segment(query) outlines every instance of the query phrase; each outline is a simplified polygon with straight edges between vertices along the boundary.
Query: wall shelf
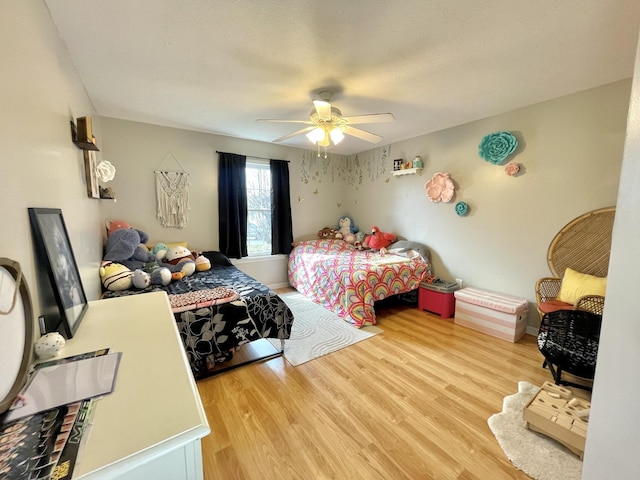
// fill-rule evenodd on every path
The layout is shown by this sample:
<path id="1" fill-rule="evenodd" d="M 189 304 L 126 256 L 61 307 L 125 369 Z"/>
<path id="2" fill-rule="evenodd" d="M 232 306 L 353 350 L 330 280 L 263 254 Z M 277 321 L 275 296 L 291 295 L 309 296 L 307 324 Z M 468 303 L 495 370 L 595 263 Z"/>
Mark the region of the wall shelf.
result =
<path id="1" fill-rule="evenodd" d="M 410 168 L 406 169 L 396 170 L 392 171 L 392 172 L 394 176 L 408 175 L 411 174 L 419 174 L 422 170 L 422 168 Z"/>
<path id="2" fill-rule="evenodd" d="M 89 117 L 81 117 L 77 119 L 77 125 L 72 121 L 70 121 L 72 140 L 75 145 L 82 150 L 99 151 L 96 142 L 96 140 L 92 133 L 91 118 Z"/>

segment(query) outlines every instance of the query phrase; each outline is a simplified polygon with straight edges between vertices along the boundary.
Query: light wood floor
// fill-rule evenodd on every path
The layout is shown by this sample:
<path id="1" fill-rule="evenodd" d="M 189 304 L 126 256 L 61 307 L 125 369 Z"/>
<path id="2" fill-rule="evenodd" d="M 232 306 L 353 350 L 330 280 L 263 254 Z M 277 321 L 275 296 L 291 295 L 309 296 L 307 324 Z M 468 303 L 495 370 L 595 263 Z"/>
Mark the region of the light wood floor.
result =
<path id="1" fill-rule="evenodd" d="M 203 441 L 204 479 L 275 479 L 468 479 L 529 479 L 526 475 L 515 469 L 504 455 L 487 424 L 487 418 L 501 410 L 504 396 L 517 392 L 517 381 L 525 380 L 538 385 L 552 377 L 543 367 L 533 336 L 528 336 L 514 344 L 479 333 L 409 306 L 395 304 L 378 308 L 377 320 L 384 333 L 294 368 L 282 357 L 247 366 L 199 381 L 198 385 L 212 431 Z"/>

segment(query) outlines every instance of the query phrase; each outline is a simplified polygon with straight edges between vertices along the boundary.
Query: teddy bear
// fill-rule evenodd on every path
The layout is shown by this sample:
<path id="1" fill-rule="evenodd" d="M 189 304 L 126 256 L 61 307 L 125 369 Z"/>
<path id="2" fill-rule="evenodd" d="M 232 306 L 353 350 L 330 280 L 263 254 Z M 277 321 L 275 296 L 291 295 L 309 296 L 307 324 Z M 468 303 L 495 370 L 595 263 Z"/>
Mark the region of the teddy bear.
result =
<path id="1" fill-rule="evenodd" d="M 317 234 L 318 237 L 324 239 L 335 239 L 338 232 L 334 228 L 328 227 L 324 227 L 324 228 L 318 231 Z"/>
<path id="2" fill-rule="evenodd" d="M 148 236 L 145 232 L 133 228 L 126 222 L 119 220 L 110 223 L 108 230 L 108 236 L 103 260 L 119 263 L 129 268 L 132 272 L 139 269 L 150 275 L 150 283 L 156 285 L 168 285 L 171 281 L 171 273 L 170 269 L 160 266 L 155 257 L 144 245 L 148 240 Z"/>

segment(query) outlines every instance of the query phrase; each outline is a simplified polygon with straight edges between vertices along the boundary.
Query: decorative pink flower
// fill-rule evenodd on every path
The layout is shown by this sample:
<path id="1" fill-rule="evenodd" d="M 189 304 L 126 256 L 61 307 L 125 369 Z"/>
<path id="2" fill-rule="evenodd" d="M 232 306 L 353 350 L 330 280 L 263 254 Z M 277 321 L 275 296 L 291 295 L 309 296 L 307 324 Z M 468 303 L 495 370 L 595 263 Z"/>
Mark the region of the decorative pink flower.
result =
<path id="1" fill-rule="evenodd" d="M 427 197 L 433 202 L 449 202 L 453 198 L 455 187 L 448 173 L 436 173 L 425 185 L 426 193 Z"/>
<path id="2" fill-rule="evenodd" d="M 509 162 L 505 167 L 505 173 L 510 176 L 514 176 L 515 175 L 519 172 L 520 168 L 519 164 L 514 162 Z"/>

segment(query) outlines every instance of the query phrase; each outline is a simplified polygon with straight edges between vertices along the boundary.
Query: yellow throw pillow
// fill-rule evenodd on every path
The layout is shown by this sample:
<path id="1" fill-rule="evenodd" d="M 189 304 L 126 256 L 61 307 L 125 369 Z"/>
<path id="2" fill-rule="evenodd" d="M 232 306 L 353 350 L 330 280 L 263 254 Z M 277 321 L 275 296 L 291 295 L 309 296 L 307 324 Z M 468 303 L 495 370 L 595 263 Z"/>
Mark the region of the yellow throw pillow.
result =
<path id="1" fill-rule="evenodd" d="M 569 268 L 567 268 L 563 277 L 559 294 L 557 300 L 575 305 L 578 299 L 586 295 L 596 295 L 605 296 L 607 278 L 580 273 Z"/>
<path id="2" fill-rule="evenodd" d="M 169 249 L 176 247 L 182 247 L 187 248 L 188 246 L 188 242 L 171 242 L 173 243 L 168 243 L 166 244 Z"/>
<path id="3" fill-rule="evenodd" d="M 170 243 L 158 242 L 159 243 L 163 243 L 170 249 L 174 247 L 179 246 L 186 248 L 188 248 L 188 242 L 174 242 Z M 149 250 L 152 251 L 156 244 L 148 246 Z"/>

